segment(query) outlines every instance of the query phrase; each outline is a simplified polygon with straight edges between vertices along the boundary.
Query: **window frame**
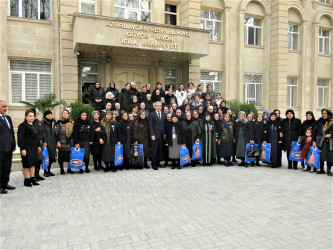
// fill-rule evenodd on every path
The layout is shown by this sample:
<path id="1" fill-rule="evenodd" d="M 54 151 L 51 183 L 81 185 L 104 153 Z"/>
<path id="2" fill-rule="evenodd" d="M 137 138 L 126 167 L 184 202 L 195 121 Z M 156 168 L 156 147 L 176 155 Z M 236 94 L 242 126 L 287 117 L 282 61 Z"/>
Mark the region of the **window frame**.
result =
<path id="1" fill-rule="evenodd" d="M 176 85 L 178 85 L 177 82 L 178 72 L 177 68 L 173 67 L 165 67 L 164 72 L 164 78 L 165 86 L 167 86 L 166 81 L 166 79 L 175 79 L 174 89 L 175 88 L 179 87 Z M 167 70 L 175 70 L 176 75 L 174 76 L 176 77 L 166 77 L 166 74 Z"/>
<path id="2" fill-rule="evenodd" d="M 297 77 L 296 77 L 291 76 L 287 77 L 287 101 L 286 106 L 289 107 L 297 107 L 298 103 L 298 86 L 299 78 Z M 295 105 L 289 105 L 293 103 L 293 90 L 295 86 L 296 88 L 296 98 Z M 296 84 L 289 84 L 289 79 L 296 79 Z M 288 88 L 290 88 L 290 96 L 288 96 Z"/>
<path id="3" fill-rule="evenodd" d="M 50 0 L 50 15 L 49 19 L 41 19 L 40 16 L 40 11 L 41 3 L 40 5 L 41 0 L 37 0 L 38 12 L 38 18 L 24 17 L 22 15 L 22 8 L 23 10 L 22 4 L 23 0 L 17 0 L 18 2 L 18 16 L 15 16 L 11 15 L 11 10 L 10 8 L 11 0 L 8 0 L 8 16 L 11 17 L 24 18 L 34 20 L 38 20 L 51 21 L 52 19 L 52 1 L 54 0 Z"/>
<path id="4" fill-rule="evenodd" d="M 203 17 L 202 18 L 200 13 L 200 25 L 202 20 L 204 21 L 204 28 L 201 29 L 209 30 L 211 31 L 209 35 L 209 41 L 220 42 L 222 41 L 222 33 L 223 29 L 222 24 L 223 12 L 209 9 L 202 8 L 204 9 L 199 9 L 201 14 L 201 10 L 204 10 L 209 12 L 209 19 Z M 213 32 L 213 28 L 212 30 L 206 28 L 207 24 L 206 26 L 207 21 L 209 21 L 213 23 L 213 27 L 215 28 L 216 23 L 220 23 L 220 28 L 219 39 L 216 40 L 212 39 L 211 38 L 211 33 Z M 215 19 L 211 19 L 211 12 L 215 12 L 220 13 L 221 17 L 221 19 L 219 20 Z"/>
<path id="5" fill-rule="evenodd" d="M 288 23 L 288 50 L 291 51 L 298 51 L 299 49 L 299 35 L 300 25 L 296 23 Z M 293 47 L 294 43 L 291 43 L 292 47 L 293 48 L 289 48 L 289 39 L 290 35 L 289 37 L 290 33 L 292 36 L 294 40 L 294 36 L 297 35 L 297 47 L 296 49 Z M 289 25 L 297 26 L 298 31 L 297 32 L 291 31 L 289 29 Z"/>
<path id="6" fill-rule="evenodd" d="M 331 4 L 331 0 L 317 0 L 320 2 L 318 3 L 325 4 Z"/>
<path id="7" fill-rule="evenodd" d="M 331 30 L 327 28 L 325 28 L 319 27 L 318 36 L 318 54 L 323 55 L 329 55 L 330 53 L 331 46 L 330 45 L 330 38 Z M 325 53 L 325 40 L 328 39 L 328 42 L 326 43 L 328 46 L 328 51 L 329 52 Z M 328 32 L 328 36 L 324 36 L 322 35 L 322 31 L 326 31 Z M 322 51 L 320 51 L 320 44 L 322 44 Z M 322 42 L 319 41 L 322 39 Z"/>
<path id="8" fill-rule="evenodd" d="M 246 15 L 244 16 L 244 20 L 245 22 L 245 18 L 253 18 L 261 21 L 261 26 L 256 26 L 248 25 L 244 23 L 244 44 L 247 45 L 252 46 L 256 46 L 260 47 L 263 46 L 263 33 L 264 29 L 263 28 L 263 24 L 264 18 L 252 16 L 250 15 Z M 256 35 L 255 35 L 258 29 L 260 29 L 260 44 L 249 44 L 248 41 L 249 34 L 248 29 L 250 27 L 254 28 L 254 33 L 253 38 L 254 36 L 254 41 L 256 41 Z"/>
<path id="9" fill-rule="evenodd" d="M 244 78 L 243 82 L 244 86 L 244 102 L 247 103 L 254 103 L 257 108 L 258 107 L 262 107 L 263 103 L 263 90 L 264 78 L 264 74 L 256 73 L 244 73 Z M 251 75 L 252 77 L 256 76 L 260 76 L 261 78 L 261 82 L 249 82 L 251 83 L 246 82 L 246 75 Z M 251 85 L 255 85 L 255 97 L 253 98 L 249 98 L 248 95 L 248 86 Z M 257 85 L 260 85 L 261 87 L 260 100 L 257 100 L 257 96 L 260 94 L 257 94 L 258 90 L 257 89 Z M 254 99 L 254 102 L 252 102 L 250 101 Z"/>
<path id="10" fill-rule="evenodd" d="M 115 8 L 122 8 L 124 9 L 124 13 L 125 17 L 122 19 L 130 20 L 134 20 L 127 17 L 129 11 L 138 13 L 137 14 L 137 19 L 135 21 L 148 22 L 151 22 L 152 20 L 152 9 L 151 11 L 152 6 L 152 2 L 151 0 L 147 0 L 150 2 L 150 9 L 148 10 L 150 11 L 141 9 L 141 1 L 143 0 L 139 0 L 139 7 L 137 8 L 130 7 L 126 7 L 126 3 L 125 2 L 125 6 L 120 6 L 115 4 L 115 0 L 113 6 L 115 11 Z M 145 21 L 141 20 L 141 13 L 142 11 L 147 12 L 149 12 L 150 16 L 149 21 Z M 113 16 L 116 18 L 121 18 L 119 17 L 115 17 L 115 12 L 114 10 Z"/>
<path id="11" fill-rule="evenodd" d="M 217 92 L 221 92 L 222 88 L 222 72 L 218 71 L 215 71 L 204 70 L 200 71 L 200 84 L 202 84 L 203 88 L 203 92 L 206 92 L 207 90 L 207 85 L 211 83 L 212 83 L 213 92 L 214 90 L 217 94 Z M 203 80 L 201 77 L 202 73 L 218 73 L 219 77 L 220 80 Z M 215 84 L 219 84 L 217 85 L 221 87 L 217 90 L 215 88 Z"/>
<path id="12" fill-rule="evenodd" d="M 82 13 L 82 8 L 81 4 L 84 3 L 91 5 L 94 5 L 95 7 L 95 11 L 94 15 L 97 15 L 97 0 L 79 0 L 79 13 L 85 14 L 89 15 L 88 13 Z M 91 15 L 93 14 L 90 14 L 90 16 Z"/>
<path id="13" fill-rule="evenodd" d="M 175 25 L 171 24 L 166 24 L 166 20 L 164 20 L 164 24 L 168 25 L 177 26 L 178 26 L 179 21 L 178 19 L 179 15 L 178 11 L 179 12 L 178 4 L 166 2 L 164 4 L 164 16 L 165 18 L 165 14 L 174 15 L 176 16 L 176 23 Z M 171 5 L 172 5 L 176 7 L 176 12 L 174 12 L 176 13 L 170 12 L 165 11 L 165 5 L 168 5 L 166 4 Z"/>
<path id="14" fill-rule="evenodd" d="M 25 75 L 28 74 L 37 74 L 37 99 L 41 98 L 40 95 L 40 76 L 41 74 L 46 75 L 50 75 L 51 83 L 50 81 L 50 86 L 51 92 L 49 93 L 52 93 L 53 89 L 53 80 L 52 75 L 53 70 L 52 65 L 52 61 L 35 60 L 17 59 L 9 59 L 8 63 L 9 67 L 8 66 L 9 74 L 9 83 L 10 81 L 9 90 L 9 99 L 10 105 L 17 106 L 24 106 L 24 104 L 20 103 L 13 102 L 13 98 L 12 97 L 13 93 L 12 88 L 13 87 L 12 80 L 12 75 L 15 74 L 19 74 L 22 76 L 21 85 L 22 86 L 21 101 L 26 101 L 25 97 L 26 93 L 25 82 Z M 43 62 L 49 62 L 50 64 L 50 72 L 45 72 L 25 71 L 13 70 L 13 72 L 10 68 L 10 61 L 12 60 L 28 61 Z"/>
<path id="15" fill-rule="evenodd" d="M 317 94 L 317 108 L 327 108 L 329 106 L 330 96 L 330 80 L 328 79 L 317 79 L 317 83 L 316 87 L 317 91 L 316 90 Z M 328 90 L 328 93 L 327 106 L 323 105 L 319 105 L 319 89 L 324 92 L 322 92 L 322 96 L 326 96 L 324 95 L 325 93 L 325 88 L 327 92 Z M 319 81 L 324 81 L 328 83 L 326 87 L 326 85 L 324 86 L 320 86 L 318 85 Z M 320 104 L 324 104 L 325 99 L 320 101 L 323 102 Z"/>

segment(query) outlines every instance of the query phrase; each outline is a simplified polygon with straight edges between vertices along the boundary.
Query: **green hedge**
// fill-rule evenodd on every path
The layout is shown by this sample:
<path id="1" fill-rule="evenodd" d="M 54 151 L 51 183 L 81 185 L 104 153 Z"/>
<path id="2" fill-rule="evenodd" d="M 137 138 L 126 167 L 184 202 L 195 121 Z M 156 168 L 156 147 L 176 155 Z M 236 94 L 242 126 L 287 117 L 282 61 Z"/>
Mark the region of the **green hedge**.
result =
<path id="1" fill-rule="evenodd" d="M 238 101 L 240 100 L 232 99 L 234 100 L 227 101 L 227 106 L 232 110 L 234 114 L 237 114 L 238 109 L 239 110 L 243 111 L 247 114 L 249 114 L 251 110 L 255 113 L 255 117 L 256 116 L 258 115 L 258 111 L 255 105 L 256 104 L 248 104 Z"/>
<path id="2" fill-rule="evenodd" d="M 71 110 L 71 115 L 70 115 L 72 120 L 76 121 L 79 117 L 80 112 L 84 110 L 85 111 L 86 111 L 88 115 L 88 119 L 91 120 L 92 120 L 92 118 L 91 114 L 94 110 L 94 108 L 89 104 L 85 104 L 80 101 L 75 101 L 69 105 L 69 107 Z"/>

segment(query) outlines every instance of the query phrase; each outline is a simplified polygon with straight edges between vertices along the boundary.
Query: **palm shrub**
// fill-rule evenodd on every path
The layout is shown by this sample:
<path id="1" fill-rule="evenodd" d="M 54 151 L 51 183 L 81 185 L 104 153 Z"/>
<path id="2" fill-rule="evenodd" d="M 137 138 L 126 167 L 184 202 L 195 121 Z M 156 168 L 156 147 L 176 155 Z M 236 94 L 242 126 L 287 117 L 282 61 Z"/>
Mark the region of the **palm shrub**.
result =
<path id="1" fill-rule="evenodd" d="M 51 110 L 60 105 L 66 105 L 66 102 L 62 100 L 58 101 L 56 101 L 56 95 L 52 93 L 51 93 L 40 98 L 31 103 L 29 102 L 24 101 L 20 101 L 20 103 L 24 104 L 26 107 L 30 108 L 34 108 L 38 109 L 41 113 L 43 113 L 47 110 Z"/>
<path id="2" fill-rule="evenodd" d="M 92 120 L 92 116 L 91 115 L 94 110 L 94 108 L 89 104 L 85 104 L 78 100 L 69 105 L 70 110 L 71 108 L 71 113 L 70 115 L 72 120 L 76 121 L 79 117 L 81 111 L 86 111 L 88 116 L 87 118 L 90 120 Z"/>
<path id="3" fill-rule="evenodd" d="M 255 117 L 256 116 L 258 115 L 258 111 L 255 105 L 255 104 L 251 103 L 253 104 L 244 103 L 236 99 L 231 99 L 233 100 L 227 101 L 227 104 L 231 110 L 232 110 L 234 114 L 237 114 L 238 110 L 243 111 L 247 114 L 249 114 L 251 110 L 255 113 Z"/>

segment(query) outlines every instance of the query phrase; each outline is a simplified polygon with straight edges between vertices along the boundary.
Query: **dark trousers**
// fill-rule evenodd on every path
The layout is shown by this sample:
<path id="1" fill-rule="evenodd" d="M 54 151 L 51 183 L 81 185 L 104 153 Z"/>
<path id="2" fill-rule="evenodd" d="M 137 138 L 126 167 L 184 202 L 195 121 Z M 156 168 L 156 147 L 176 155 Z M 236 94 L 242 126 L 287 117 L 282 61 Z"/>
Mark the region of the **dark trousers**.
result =
<path id="1" fill-rule="evenodd" d="M 161 155 L 161 151 L 163 142 L 163 138 L 161 136 L 160 138 L 156 138 L 156 139 L 151 141 L 152 157 L 152 165 L 153 167 L 158 166 L 160 165 Z"/>
<path id="2" fill-rule="evenodd" d="M 0 152 L 0 187 L 6 186 L 9 182 L 11 169 L 13 153 L 14 152 L 11 151 L 7 152 Z"/>

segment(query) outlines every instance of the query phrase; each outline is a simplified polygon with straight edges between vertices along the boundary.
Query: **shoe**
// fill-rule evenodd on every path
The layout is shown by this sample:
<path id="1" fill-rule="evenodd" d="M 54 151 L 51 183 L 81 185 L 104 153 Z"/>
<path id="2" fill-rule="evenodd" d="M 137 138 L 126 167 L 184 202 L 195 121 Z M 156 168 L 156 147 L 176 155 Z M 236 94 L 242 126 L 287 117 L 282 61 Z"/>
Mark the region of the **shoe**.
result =
<path id="1" fill-rule="evenodd" d="M 177 169 L 181 169 L 181 166 L 177 166 Z"/>
<path id="2" fill-rule="evenodd" d="M 101 165 L 99 166 L 98 167 L 98 168 L 104 170 L 106 168 Z"/>
<path id="3" fill-rule="evenodd" d="M 303 170 L 304 171 L 308 171 L 311 170 L 307 167 L 304 167 Z"/>
<path id="4" fill-rule="evenodd" d="M 67 169 L 67 173 L 71 174 L 75 174 L 74 173 L 71 169 Z"/>
<path id="5" fill-rule="evenodd" d="M 3 186 L 2 189 L 13 190 L 17 188 L 12 186 L 11 186 L 7 184 L 8 185 Z"/>
<path id="6" fill-rule="evenodd" d="M 35 185 L 40 185 L 40 184 L 36 182 L 34 177 L 30 177 L 30 181 L 32 185 L 37 186 Z"/>
<path id="7" fill-rule="evenodd" d="M 236 162 L 238 162 L 235 157 L 234 159 L 233 157 L 232 162 L 238 163 Z"/>
<path id="8" fill-rule="evenodd" d="M 330 176 L 332 176 L 332 173 L 329 171 L 327 171 L 327 175 Z"/>
<path id="9" fill-rule="evenodd" d="M 292 167 L 290 166 L 288 166 L 288 169 L 292 169 Z"/>
<path id="10" fill-rule="evenodd" d="M 315 172 L 315 168 L 312 167 L 310 171 L 311 173 L 314 172 Z"/>
<path id="11" fill-rule="evenodd" d="M 63 168 L 60 169 L 60 174 L 63 175 L 65 175 L 65 172 Z"/>
<path id="12" fill-rule="evenodd" d="M 35 178 L 37 181 L 44 180 L 46 179 L 42 177 L 41 177 L 39 174 L 35 176 Z"/>
<path id="13" fill-rule="evenodd" d="M 49 173 L 47 172 L 49 171 L 44 171 L 44 174 L 42 174 L 46 177 L 50 177 Z"/>
<path id="14" fill-rule="evenodd" d="M 247 168 L 248 166 L 247 162 L 245 165 L 244 163 L 244 167 Z"/>
<path id="15" fill-rule="evenodd" d="M 98 167 L 94 167 L 95 172 L 96 171 L 100 171 L 100 168 Z"/>
<path id="16" fill-rule="evenodd" d="M 117 168 L 115 167 L 113 167 L 112 170 L 112 172 L 117 172 Z M 121 170 L 122 170 L 122 169 L 121 168 Z"/>
<path id="17" fill-rule="evenodd" d="M 228 163 L 228 167 L 233 166 L 233 163 L 229 162 Z"/>
<path id="18" fill-rule="evenodd" d="M 55 176 L 55 174 L 50 171 L 48 172 L 49 176 Z"/>
<path id="19" fill-rule="evenodd" d="M 150 168 L 148 164 L 146 164 L 145 163 L 144 168 L 149 169 Z"/>
<path id="20" fill-rule="evenodd" d="M 24 179 L 24 186 L 28 187 L 32 187 L 31 180 L 29 178 L 25 178 L 27 179 Z"/>
<path id="21" fill-rule="evenodd" d="M 158 170 L 158 167 L 154 166 L 153 167 L 152 166 L 153 170 Z"/>
<path id="22" fill-rule="evenodd" d="M 107 166 L 104 170 L 104 172 L 108 172 L 109 170 L 109 168 Z"/>
<path id="23" fill-rule="evenodd" d="M 177 166 L 173 165 L 172 164 L 171 169 L 175 169 L 175 167 Z"/>
<path id="24" fill-rule="evenodd" d="M 167 167 L 168 166 L 168 162 L 165 162 L 164 165 L 164 167 Z"/>
<path id="25" fill-rule="evenodd" d="M 251 162 L 251 166 L 254 167 L 255 165 L 255 163 L 253 162 Z"/>
<path id="26" fill-rule="evenodd" d="M 89 167 L 86 167 L 85 170 L 86 173 L 90 173 Z"/>
<path id="27" fill-rule="evenodd" d="M 81 168 L 79 171 L 80 174 L 83 174 L 84 172 L 83 168 L 82 170 Z"/>
<path id="28" fill-rule="evenodd" d="M 293 170 L 297 170 L 297 167 L 293 167 Z"/>
<path id="29" fill-rule="evenodd" d="M 277 168 L 277 166 L 270 166 L 270 168 Z"/>
<path id="30" fill-rule="evenodd" d="M 5 190 L 6 189 L 0 188 L 0 194 L 7 194 L 9 192 Z"/>
<path id="31" fill-rule="evenodd" d="M 262 165 L 258 162 L 257 164 L 256 162 L 256 166 L 260 166 Z"/>

